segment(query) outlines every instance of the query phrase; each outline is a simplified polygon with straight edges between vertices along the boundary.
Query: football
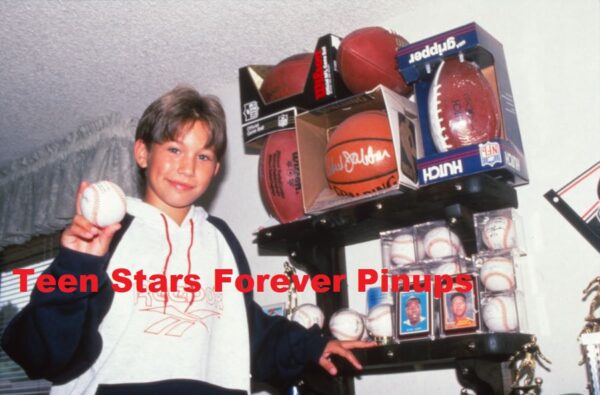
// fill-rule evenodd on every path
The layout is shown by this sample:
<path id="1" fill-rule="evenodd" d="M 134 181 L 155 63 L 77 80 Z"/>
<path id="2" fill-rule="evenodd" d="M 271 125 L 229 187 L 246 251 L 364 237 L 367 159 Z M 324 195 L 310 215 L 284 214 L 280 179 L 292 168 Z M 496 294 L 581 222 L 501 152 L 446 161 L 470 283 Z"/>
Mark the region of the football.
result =
<path id="1" fill-rule="evenodd" d="M 398 183 L 398 175 L 395 152 L 388 119 L 385 111 L 373 110 L 358 113 L 351 116 L 340 123 L 330 137 L 327 144 L 325 162 L 325 172 L 330 187 L 340 196 L 357 196 L 391 187 Z"/>
<path id="2" fill-rule="evenodd" d="M 302 53 L 288 57 L 269 70 L 265 77 L 260 89 L 263 100 L 267 103 L 273 102 L 284 98 L 298 94 L 303 92 L 312 62 L 313 54 L 309 53 Z"/>
<path id="3" fill-rule="evenodd" d="M 437 150 L 443 152 L 459 147 L 480 143 L 500 137 L 501 121 L 498 99 L 493 88 L 475 63 L 467 61 L 462 62 L 456 57 L 446 59 L 438 66 L 428 94 L 428 108 L 432 139 Z"/>
<path id="4" fill-rule="evenodd" d="M 294 128 L 272 134 L 267 137 L 259 157 L 259 183 L 262 199 L 269 213 L 279 221 L 283 223 L 291 222 L 303 215 L 303 205 L 296 138 Z"/>
<path id="5" fill-rule="evenodd" d="M 404 38 L 381 27 L 366 27 L 352 32 L 343 39 L 338 50 L 337 59 L 340 69 L 340 73 L 345 84 L 351 92 L 358 93 L 374 89 L 378 84 L 382 84 L 400 94 L 407 96 L 412 92 L 412 88 L 407 84 L 398 70 L 396 62 L 396 50 L 408 43 Z"/>

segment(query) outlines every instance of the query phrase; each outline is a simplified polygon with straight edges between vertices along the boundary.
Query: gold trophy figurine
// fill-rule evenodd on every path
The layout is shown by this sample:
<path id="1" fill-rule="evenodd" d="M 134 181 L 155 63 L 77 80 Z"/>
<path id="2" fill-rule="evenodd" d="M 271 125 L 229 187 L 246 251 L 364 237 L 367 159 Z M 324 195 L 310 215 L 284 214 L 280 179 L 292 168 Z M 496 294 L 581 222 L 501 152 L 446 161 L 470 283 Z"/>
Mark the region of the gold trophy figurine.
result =
<path id="1" fill-rule="evenodd" d="M 549 370 L 543 363 L 544 362 L 551 364 L 550 360 L 542 354 L 537 342 L 537 338 L 532 336 L 531 341 L 527 343 L 518 351 L 510 357 L 508 361 L 509 365 L 513 365 L 514 378 L 512 384 L 515 394 L 534 395 L 540 394 L 541 390 L 542 378 L 535 378 L 535 371 L 538 361 L 544 369 Z"/>
<path id="2" fill-rule="evenodd" d="M 583 299 L 585 300 L 590 293 L 595 289 L 596 293 L 591 303 L 588 315 L 585 320 L 589 322 L 593 322 L 600 325 L 600 318 L 595 316 L 595 312 L 600 306 L 600 275 L 591 281 L 583 292 L 584 296 Z"/>
<path id="3" fill-rule="evenodd" d="M 585 364 L 588 377 L 588 387 L 591 394 L 600 395 L 600 317 L 596 317 L 596 312 L 600 307 L 600 275 L 591 281 L 583 291 L 583 300 L 587 299 L 594 290 L 596 291 L 589 308 L 588 314 L 585 318 L 586 323 L 579 334 L 578 339 L 580 341 L 582 351 L 584 358 L 579 362 L 579 366 Z"/>
<path id="4" fill-rule="evenodd" d="M 587 317 L 584 318 L 586 322 L 580 333 L 579 332 L 578 340 L 580 340 L 582 335 L 596 332 L 600 332 L 600 318 L 595 316 L 595 312 L 600 306 L 600 276 L 598 276 L 589 283 L 587 287 L 583 291 L 583 300 L 587 299 L 587 298 L 595 288 L 596 292 L 590 306 L 589 311 Z M 578 365 L 582 365 L 585 361 L 581 361 Z"/>
<path id="5" fill-rule="evenodd" d="M 292 277 L 296 272 L 294 267 L 286 260 L 284 263 L 284 272 L 288 277 L 290 281 L 290 286 L 288 290 L 288 298 L 286 302 L 285 311 L 286 318 L 291 320 L 294 312 L 297 306 L 297 291 L 294 283 Z"/>

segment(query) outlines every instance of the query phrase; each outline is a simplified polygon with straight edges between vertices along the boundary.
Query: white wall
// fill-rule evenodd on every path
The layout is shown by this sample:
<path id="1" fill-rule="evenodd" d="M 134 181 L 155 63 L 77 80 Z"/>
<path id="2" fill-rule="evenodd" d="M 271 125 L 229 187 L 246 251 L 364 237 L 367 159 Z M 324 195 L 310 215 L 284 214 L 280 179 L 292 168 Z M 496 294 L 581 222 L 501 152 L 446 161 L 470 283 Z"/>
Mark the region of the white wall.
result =
<path id="1" fill-rule="evenodd" d="M 544 353 L 553 363 L 549 373 L 539 368 L 536 374 L 544 378 L 544 394 L 560 394 L 570 392 L 586 393 L 585 369 L 577 364 L 581 357 L 576 339 L 589 305 L 581 301 L 581 291 L 592 278 L 600 274 L 600 259 L 595 251 L 541 196 L 551 188 L 557 189 L 600 158 L 600 45 L 600 6 L 598 0 L 552 1 L 437 1 L 419 2 L 406 11 L 399 5 L 397 16 L 381 21 L 380 25 L 392 28 L 412 42 L 475 20 L 503 43 L 505 51 L 530 172 L 531 184 L 518 189 L 520 213 L 523 218 L 529 252 L 526 262 L 527 284 L 526 294 L 530 325 Z M 268 218 L 260 200 L 257 181 L 257 155 L 245 155 L 241 137 L 238 86 L 230 86 L 217 93 L 222 97 L 229 115 L 230 145 L 226 162 L 227 170 L 211 212 L 226 219 L 239 237 L 250 259 L 254 274 L 265 272 L 281 272 L 284 258 L 258 256 L 252 233 Z M 390 392 L 397 393 L 399 388 L 410 394 L 458 394 L 460 389 L 453 371 L 429 371 L 381 376 L 366 376 L 356 382 L 357 395 Z M 349 272 L 362 265 L 379 262 L 379 244 L 375 241 L 349 247 L 346 252 Z M 260 294 L 255 297 L 260 304 L 283 302 L 286 295 Z M 352 293 L 351 307 L 364 310 L 364 294 Z M 314 295 L 301 295 L 301 301 L 314 299 Z M 324 21 L 323 33 L 329 32 Z M 332 32 L 342 35 L 348 32 Z"/>

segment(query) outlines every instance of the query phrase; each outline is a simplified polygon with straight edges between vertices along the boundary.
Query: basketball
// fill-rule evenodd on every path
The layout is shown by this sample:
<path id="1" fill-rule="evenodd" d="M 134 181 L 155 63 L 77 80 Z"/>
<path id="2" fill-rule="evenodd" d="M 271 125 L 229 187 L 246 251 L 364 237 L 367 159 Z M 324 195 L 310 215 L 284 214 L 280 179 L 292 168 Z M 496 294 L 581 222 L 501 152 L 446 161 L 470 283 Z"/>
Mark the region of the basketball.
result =
<path id="1" fill-rule="evenodd" d="M 313 57 L 312 53 L 301 53 L 287 58 L 282 61 L 272 68 L 266 75 L 260 88 L 260 92 L 265 102 L 269 103 L 291 96 L 302 93 L 308 76 Z"/>
<path id="2" fill-rule="evenodd" d="M 295 134 L 295 130 L 291 129 L 272 134 L 267 137 L 259 158 L 259 182 L 262 199 L 269 213 L 279 221 L 283 223 L 291 222 L 303 215 L 303 206 L 298 157 L 298 152 Z"/>
<path id="3" fill-rule="evenodd" d="M 396 165 L 396 156 L 387 115 L 385 111 L 372 110 L 355 114 L 340 123 L 328 140 L 325 161 L 327 179 L 330 187 L 340 196 L 357 196 L 376 191 L 386 189 L 398 183 L 399 176 Z"/>
<path id="4" fill-rule="evenodd" d="M 355 31 L 346 36 L 342 41 L 339 48 L 337 58 L 342 79 L 351 92 L 358 93 L 370 90 L 381 84 L 402 95 L 409 96 L 413 89 L 408 85 L 398 70 L 396 59 L 397 50 L 408 43 L 404 38 L 381 27 L 366 27 Z"/>

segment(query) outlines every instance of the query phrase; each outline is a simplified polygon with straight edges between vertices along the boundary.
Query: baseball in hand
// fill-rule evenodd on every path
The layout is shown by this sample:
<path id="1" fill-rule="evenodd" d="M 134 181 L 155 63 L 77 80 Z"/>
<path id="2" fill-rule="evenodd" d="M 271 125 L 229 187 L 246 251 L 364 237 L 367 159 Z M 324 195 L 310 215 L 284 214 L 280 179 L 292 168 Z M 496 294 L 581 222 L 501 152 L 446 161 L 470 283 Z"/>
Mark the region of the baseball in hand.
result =
<path id="1" fill-rule="evenodd" d="M 124 217 L 126 213 L 126 199 L 123 190 L 115 184 L 109 181 L 101 181 L 89 185 L 84 191 L 80 203 L 80 210 L 83 216 L 90 222 L 99 227 L 105 227 L 120 222 Z"/>

